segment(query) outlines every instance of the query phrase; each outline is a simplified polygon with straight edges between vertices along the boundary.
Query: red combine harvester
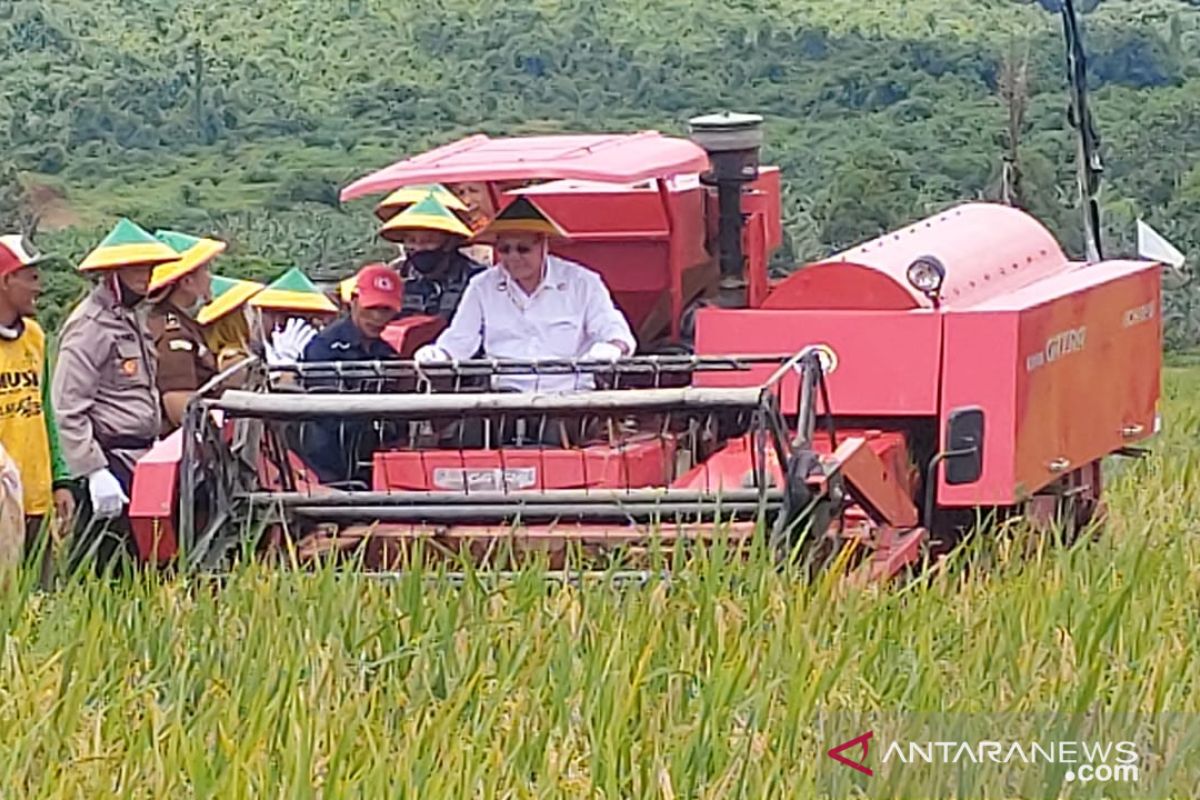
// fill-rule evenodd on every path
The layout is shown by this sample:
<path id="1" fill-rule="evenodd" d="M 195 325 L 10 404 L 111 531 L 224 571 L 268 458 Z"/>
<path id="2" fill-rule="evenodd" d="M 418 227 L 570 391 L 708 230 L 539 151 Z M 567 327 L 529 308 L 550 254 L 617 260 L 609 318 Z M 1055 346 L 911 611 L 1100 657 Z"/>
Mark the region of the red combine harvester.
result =
<path id="1" fill-rule="evenodd" d="M 1073 261 L 1040 223 L 1010 206 L 963 204 L 772 281 L 766 265 L 781 241 L 779 172 L 757 163 L 761 134 L 756 118 L 728 116 L 694 119 L 692 141 L 653 133 L 512 138 L 471 137 L 390 166 L 347 187 L 344 200 L 424 182 L 536 183 L 495 195 L 499 204 L 529 194 L 569 235 L 552 249 L 599 272 L 639 337 L 639 356 L 616 363 L 471 361 L 422 368 L 412 362 L 301 364 L 287 380 L 270 379 L 253 360 L 219 379 L 192 405 L 184 428 L 138 464 L 131 506 L 136 542 L 144 559 L 216 567 L 239 549 L 296 541 L 302 554 L 363 551 L 368 567 L 394 568 L 417 541 L 486 559 L 524 549 L 547 551 L 559 563 L 572 543 L 591 553 L 724 535 L 743 543 L 761 534 L 779 549 L 799 542 L 858 545 L 871 575 L 888 576 L 919 560 L 927 542 L 952 539 L 985 511 L 1085 523 L 1101 503 L 1101 459 L 1131 450 L 1156 430 L 1161 345 L 1160 264 L 1148 261 Z M 369 430 L 380 444 L 365 456 L 356 482 L 321 486 L 298 454 L 296 443 L 313 420 L 341 420 L 350 430 Z M 602 386 L 588 393 L 492 392 L 495 375 L 593 372 Z M 395 322 L 386 337 L 405 356 L 438 332 L 436 320 L 414 318 Z"/>

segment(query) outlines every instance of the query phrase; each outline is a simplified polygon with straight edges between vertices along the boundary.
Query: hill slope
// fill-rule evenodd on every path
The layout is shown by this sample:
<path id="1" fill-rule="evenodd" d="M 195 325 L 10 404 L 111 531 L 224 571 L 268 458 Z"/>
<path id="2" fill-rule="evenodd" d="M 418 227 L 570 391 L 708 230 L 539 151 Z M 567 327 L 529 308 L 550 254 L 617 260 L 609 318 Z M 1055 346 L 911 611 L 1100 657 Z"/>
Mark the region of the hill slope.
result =
<path id="1" fill-rule="evenodd" d="M 250 4 L 216 0 L 16 0 L 0 7 L 0 66 L 7 78 L 0 135 L 9 171 L 52 202 L 42 219 L 59 230 L 48 240 L 68 256 L 76 255 L 119 213 L 145 223 L 211 231 L 231 239 L 231 269 L 262 276 L 290 263 L 347 270 L 373 248 L 370 216 L 360 207 L 338 208 L 335 189 L 351 177 L 463 132 L 651 128 L 681 133 L 689 115 L 725 108 L 761 112 L 769 121 L 767 157 L 786 170 L 788 228 L 795 259 L 813 258 L 966 197 L 996 197 L 1008 139 L 1004 81 L 1027 65 L 1027 110 L 1019 128 L 1025 202 L 1073 247 L 1078 246 L 1073 184 L 1073 143 L 1065 122 L 1060 31 L 1053 0 L 906 0 L 864 3 L 850 0 L 775 0 L 704 5 L 678 0 L 538 0 L 499 4 L 468 0 L 277 0 Z M 1200 241 L 1200 173 L 1192 167 L 1200 150 L 1200 13 L 1181 0 L 1089 0 L 1085 24 L 1108 171 L 1104 200 L 1114 243 L 1127 246 L 1135 216 L 1142 213 L 1187 248 Z"/>

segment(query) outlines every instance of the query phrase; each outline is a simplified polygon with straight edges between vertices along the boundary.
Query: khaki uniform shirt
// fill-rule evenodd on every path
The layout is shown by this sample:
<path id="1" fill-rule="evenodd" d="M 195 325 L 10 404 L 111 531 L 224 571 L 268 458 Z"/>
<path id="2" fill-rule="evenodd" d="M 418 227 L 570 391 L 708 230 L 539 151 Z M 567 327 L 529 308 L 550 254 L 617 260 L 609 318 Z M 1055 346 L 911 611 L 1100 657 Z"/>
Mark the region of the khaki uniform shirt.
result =
<path id="1" fill-rule="evenodd" d="M 194 320 L 166 300 L 151 309 L 148 319 L 148 327 L 155 343 L 158 365 L 156 382 L 160 395 L 176 392 L 194 393 L 216 375 L 216 359 L 206 343 L 203 328 Z M 164 414 L 162 435 L 166 436 L 176 428 Z"/>
<path id="2" fill-rule="evenodd" d="M 72 476 L 80 477 L 107 466 L 109 454 L 128 472 L 156 438 L 161 424 L 160 398 L 155 383 L 156 367 L 153 342 L 142 317 L 117 303 L 106 281 L 102 281 L 71 313 L 61 331 L 58 357 L 53 376 L 52 391 L 63 455 Z"/>

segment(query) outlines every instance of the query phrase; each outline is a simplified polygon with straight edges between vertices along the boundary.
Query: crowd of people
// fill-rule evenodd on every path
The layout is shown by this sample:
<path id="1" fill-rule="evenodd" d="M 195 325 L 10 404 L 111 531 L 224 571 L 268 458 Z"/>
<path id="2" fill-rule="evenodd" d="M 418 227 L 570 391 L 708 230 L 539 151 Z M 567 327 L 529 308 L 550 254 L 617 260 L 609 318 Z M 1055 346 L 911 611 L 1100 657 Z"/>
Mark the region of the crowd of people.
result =
<path id="1" fill-rule="evenodd" d="M 47 351 L 47 336 L 36 321 L 41 256 L 23 236 L 0 237 L 0 568 L 47 549 L 43 544 L 70 538 L 72 558 L 94 557 L 102 563 L 129 546 L 127 511 L 137 460 L 181 426 L 193 396 L 225 369 L 255 354 L 276 370 L 301 362 L 399 359 L 384 333 L 395 318 L 416 315 L 442 318 L 445 330 L 412 354 L 418 365 L 481 357 L 501 359 L 551 357 L 614 360 L 634 353 L 637 341 L 597 272 L 549 253 L 551 240 L 567 235 L 532 199 L 522 195 L 495 214 L 487 190 L 466 183 L 451 190 L 438 185 L 400 188 L 377 206 L 381 237 L 402 246 L 393 262 L 367 264 L 329 296 L 293 267 L 268 285 L 212 274 L 227 245 L 215 239 L 168 230 L 150 232 L 124 218 L 77 267 L 93 284 L 62 327 L 53 359 Z M 347 432 L 341 420 L 307 425 L 301 454 L 323 482 L 336 482 L 346 474 Z M 527 377 L 510 376 L 494 388 L 503 391 L 572 391 L 592 388 L 591 377 L 583 372 L 533 386 Z"/>

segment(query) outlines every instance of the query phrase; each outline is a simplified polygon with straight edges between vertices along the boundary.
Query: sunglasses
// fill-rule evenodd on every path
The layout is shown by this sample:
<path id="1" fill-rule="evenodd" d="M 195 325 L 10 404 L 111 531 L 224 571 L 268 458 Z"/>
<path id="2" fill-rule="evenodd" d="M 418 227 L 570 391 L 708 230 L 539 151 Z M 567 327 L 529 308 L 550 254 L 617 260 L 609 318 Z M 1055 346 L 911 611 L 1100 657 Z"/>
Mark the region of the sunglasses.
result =
<path id="1" fill-rule="evenodd" d="M 524 255 L 531 253 L 534 249 L 534 247 L 530 245 L 523 244 L 519 245 L 496 245 L 496 251 L 501 254 L 506 255 L 510 253 L 516 253 Z"/>

